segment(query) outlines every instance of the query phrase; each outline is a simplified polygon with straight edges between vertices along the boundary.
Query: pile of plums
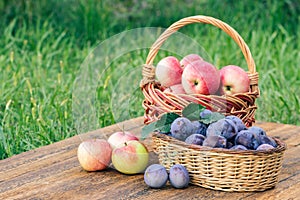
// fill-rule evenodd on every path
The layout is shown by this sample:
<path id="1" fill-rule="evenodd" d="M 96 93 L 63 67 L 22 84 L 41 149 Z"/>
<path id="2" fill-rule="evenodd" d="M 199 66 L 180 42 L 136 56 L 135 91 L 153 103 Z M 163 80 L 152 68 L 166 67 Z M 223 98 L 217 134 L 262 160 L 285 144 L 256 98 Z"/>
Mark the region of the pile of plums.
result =
<path id="1" fill-rule="evenodd" d="M 171 127 L 170 133 L 167 134 L 177 139 L 185 142 L 189 144 L 205 146 L 213 148 L 222 148 L 242 150 L 267 150 L 272 149 L 277 147 L 275 140 L 267 135 L 265 131 L 261 128 L 257 126 L 254 126 L 247 128 L 243 122 L 238 116 L 230 115 L 209 124 L 205 124 L 200 121 L 191 121 L 184 117 L 180 117 L 176 119 L 172 122 Z M 205 118 L 213 112 L 207 109 L 206 109 L 200 112 L 200 119 Z"/>

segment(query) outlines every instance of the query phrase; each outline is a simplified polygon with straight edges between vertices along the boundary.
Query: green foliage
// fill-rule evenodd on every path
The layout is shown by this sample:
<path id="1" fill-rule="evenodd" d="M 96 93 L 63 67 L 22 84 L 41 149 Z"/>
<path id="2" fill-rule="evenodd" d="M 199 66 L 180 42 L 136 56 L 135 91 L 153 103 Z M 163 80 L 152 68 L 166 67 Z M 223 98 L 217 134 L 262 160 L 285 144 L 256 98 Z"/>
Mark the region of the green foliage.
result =
<path id="1" fill-rule="evenodd" d="M 152 132 L 157 131 L 161 133 L 169 133 L 171 129 L 171 125 L 173 122 L 173 121 L 179 117 L 180 117 L 178 114 L 170 112 L 171 113 L 166 113 L 161 116 L 160 119 L 147 125 L 142 128 L 142 131 L 141 136 L 142 134 L 142 139 L 146 139 L 148 135 Z"/>
<path id="2" fill-rule="evenodd" d="M 258 101 L 257 120 L 285 123 L 300 125 L 300 96 L 300 74 L 299 70 L 300 56 L 299 50 L 300 44 L 300 29 L 299 24 L 300 3 L 296 0 L 289 0 L 237 1 L 233 0 L 205 1 L 201 0 L 191 1 L 168 0 L 164 1 L 148 0 L 144 1 L 130 0 L 123 1 L 93 0 L 41 0 L 37 1 L 29 0 L 5 0 L 0 2 L 1 19 L 0 24 L 0 65 L 1 69 L 0 78 L 0 159 L 61 140 L 77 134 L 72 117 L 72 87 L 77 74 L 83 61 L 98 43 L 122 31 L 140 27 L 167 27 L 172 23 L 184 17 L 194 15 L 209 15 L 223 20 L 237 30 L 247 43 L 253 55 L 260 76 L 259 83 L 261 95 Z M 181 32 L 191 37 L 205 48 L 212 62 L 218 67 L 229 64 L 235 64 L 247 68 L 241 52 L 235 43 L 224 33 L 212 26 L 206 25 L 193 24 L 182 28 Z M 106 126 L 116 122 L 112 112 L 111 101 L 112 88 L 108 86 L 117 79 L 118 70 L 114 70 L 113 63 L 111 68 L 105 73 L 99 82 L 96 95 L 98 111 L 97 115 L 100 126 Z M 130 63 L 136 67 L 142 66 L 148 52 L 142 50 L 124 55 L 117 64 L 123 63 Z M 141 105 L 142 95 L 139 95 L 132 106 L 136 109 L 129 111 L 132 117 L 141 116 L 143 112 Z M 169 53 L 161 51 L 155 61 Z"/>

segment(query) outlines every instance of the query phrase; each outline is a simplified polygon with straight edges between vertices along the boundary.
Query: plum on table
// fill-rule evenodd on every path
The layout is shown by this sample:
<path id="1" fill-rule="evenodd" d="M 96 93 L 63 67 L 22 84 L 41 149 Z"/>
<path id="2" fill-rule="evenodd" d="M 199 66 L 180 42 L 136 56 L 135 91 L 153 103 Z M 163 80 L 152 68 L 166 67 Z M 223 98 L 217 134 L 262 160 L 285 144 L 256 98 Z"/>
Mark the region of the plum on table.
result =
<path id="1" fill-rule="evenodd" d="M 163 166 L 159 164 L 153 164 L 149 166 L 148 166 L 145 172 L 144 173 L 144 182 L 149 186 L 153 188 L 161 188 L 165 186 L 168 180 L 168 174 L 164 166 Z"/>
<path id="2" fill-rule="evenodd" d="M 188 186 L 190 179 L 189 174 L 187 170 L 183 165 L 179 164 L 176 164 L 172 166 L 169 171 L 169 179 L 172 186 L 176 188 L 184 188 Z"/>

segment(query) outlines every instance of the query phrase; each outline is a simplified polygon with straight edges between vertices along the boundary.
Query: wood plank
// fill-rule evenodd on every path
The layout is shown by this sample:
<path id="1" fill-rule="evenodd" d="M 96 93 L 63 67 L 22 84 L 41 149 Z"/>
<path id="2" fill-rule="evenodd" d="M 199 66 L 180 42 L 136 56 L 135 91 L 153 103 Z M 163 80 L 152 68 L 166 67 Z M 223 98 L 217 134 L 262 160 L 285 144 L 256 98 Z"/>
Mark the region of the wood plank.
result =
<path id="1" fill-rule="evenodd" d="M 299 166 L 300 156 L 298 153 L 300 149 L 300 127 L 282 124 L 257 122 L 257 125 L 267 130 L 268 134 L 280 138 L 286 142 L 289 147 L 285 153 L 283 165 L 279 178 L 279 182 L 274 189 L 269 190 L 262 192 L 242 192 L 244 193 L 215 191 L 191 185 L 186 189 L 174 189 L 168 184 L 164 189 L 152 189 L 146 186 L 143 181 L 143 174 L 135 175 L 125 175 L 118 172 L 112 168 L 99 172 L 85 172 L 80 166 L 76 154 L 77 148 L 81 141 L 88 138 L 106 138 L 115 131 L 122 129 L 123 125 L 139 136 L 143 121 L 143 118 L 136 118 L 125 122 L 80 135 L 31 151 L 20 154 L 4 160 L 0 161 L 0 199 L 29 199 L 33 198 L 46 199 L 99 199 L 103 198 L 110 199 L 190 199 L 286 199 L 298 199 L 299 193 L 296 187 L 300 187 L 300 164 Z M 158 162 L 157 157 L 154 153 L 151 153 L 151 163 Z M 144 142 L 151 151 L 151 140 L 147 139 Z"/>

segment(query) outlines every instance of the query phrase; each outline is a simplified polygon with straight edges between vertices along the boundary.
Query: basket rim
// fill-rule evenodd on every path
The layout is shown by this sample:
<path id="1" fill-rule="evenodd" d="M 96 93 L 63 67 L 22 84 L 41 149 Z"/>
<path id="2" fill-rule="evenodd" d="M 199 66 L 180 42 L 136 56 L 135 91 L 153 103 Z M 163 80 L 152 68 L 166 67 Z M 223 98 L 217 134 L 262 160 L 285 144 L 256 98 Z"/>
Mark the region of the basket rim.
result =
<path id="1" fill-rule="evenodd" d="M 281 140 L 279 138 L 273 137 L 271 136 L 272 140 L 273 138 L 277 144 L 277 147 L 273 149 L 267 150 L 238 150 L 234 149 L 218 148 L 214 148 L 203 146 L 191 144 L 188 144 L 173 137 L 167 135 L 163 133 L 155 132 L 153 132 L 151 137 L 154 138 L 158 138 L 164 141 L 171 143 L 180 147 L 187 148 L 191 150 L 202 152 L 206 152 L 210 151 L 210 152 L 226 154 L 231 155 L 253 155 L 257 156 L 261 155 L 265 156 L 283 152 L 287 149 L 287 145 Z"/>

